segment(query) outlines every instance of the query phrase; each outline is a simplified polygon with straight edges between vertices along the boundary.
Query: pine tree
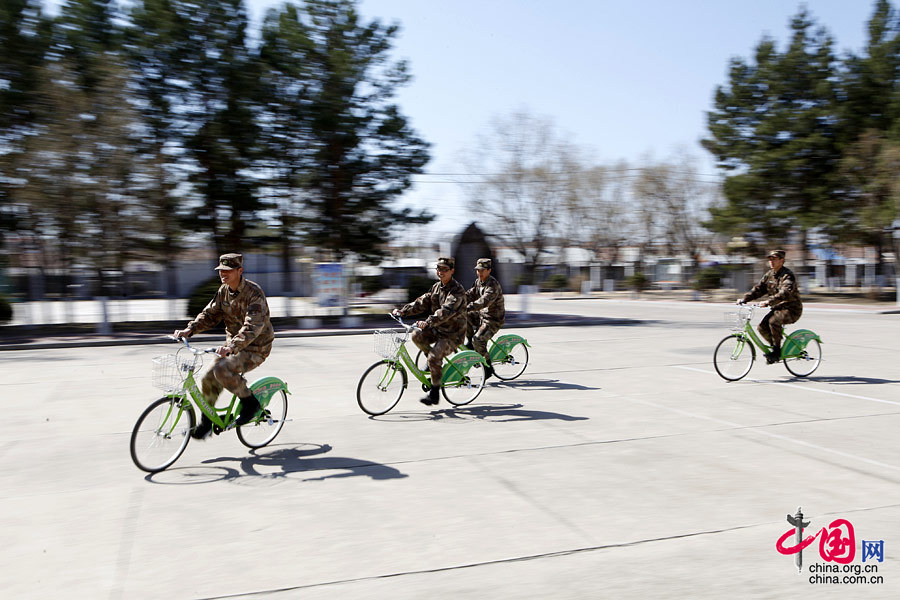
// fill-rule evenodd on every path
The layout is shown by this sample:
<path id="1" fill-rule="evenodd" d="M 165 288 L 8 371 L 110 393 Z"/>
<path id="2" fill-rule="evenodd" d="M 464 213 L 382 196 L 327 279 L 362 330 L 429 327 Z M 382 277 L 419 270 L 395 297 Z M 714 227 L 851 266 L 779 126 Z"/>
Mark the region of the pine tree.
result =
<path id="1" fill-rule="evenodd" d="M 840 121 L 836 84 L 836 59 L 832 50 L 832 39 L 824 29 L 813 30 L 813 22 L 804 8 L 791 21 L 792 37 L 786 50 L 779 53 L 773 40 L 764 38 L 757 47 L 752 64 L 738 58 L 732 59 L 728 86 L 717 89 L 714 110 L 708 114 L 709 137 L 702 143 L 716 158 L 720 167 L 733 173 L 726 178 L 724 188 L 727 205 L 711 209 L 712 218 L 708 225 L 712 230 L 733 235 L 745 234 L 755 243 L 766 246 L 784 244 L 792 233 L 799 234 L 802 247 L 807 248 L 809 230 L 827 222 L 837 203 L 837 172 L 841 156 L 839 143 Z"/>

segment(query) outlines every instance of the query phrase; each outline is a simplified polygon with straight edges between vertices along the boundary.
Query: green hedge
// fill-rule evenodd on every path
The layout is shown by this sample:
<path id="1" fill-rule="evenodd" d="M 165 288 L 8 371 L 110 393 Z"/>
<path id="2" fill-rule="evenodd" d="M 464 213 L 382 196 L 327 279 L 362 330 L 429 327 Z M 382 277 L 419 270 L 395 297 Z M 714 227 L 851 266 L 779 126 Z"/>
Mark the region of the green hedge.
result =
<path id="1" fill-rule="evenodd" d="M 633 290 L 637 292 L 641 292 L 649 288 L 650 282 L 646 275 L 641 272 L 635 272 L 634 274 L 626 279 L 626 285 Z"/>
<path id="2" fill-rule="evenodd" d="M 549 277 L 544 283 L 545 287 L 555 290 L 562 290 L 568 287 L 569 283 L 568 277 L 564 275 L 560 274 L 554 274 Z"/>
<path id="3" fill-rule="evenodd" d="M 383 289 L 383 287 L 381 276 L 363 276 L 358 278 L 362 291 L 367 294 L 373 294 Z"/>
<path id="4" fill-rule="evenodd" d="M 698 271 L 695 277 L 693 285 L 694 289 L 700 291 L 719 289 L 721 286 L 724 273 L 722 269 L 717 267 L 708 267 Z"/>
<path id="5" fill-rule="evenodd" d="M 411 302 L 426 292 L 429 291 L 436 281 L 434 278 L 418 276 L 411 276 L 408 282 L 407 289 L 407 302 Z"/>
<path id="6" fill-rule="evenodd" d="M 192 319 L 198 315 L 215 295 L 219 287 L 222 285 L 219 277 L 215 276 L 197 285 L 192 291 L 188 299 L 188 303 L 187 307 L 188 317 Z"/>

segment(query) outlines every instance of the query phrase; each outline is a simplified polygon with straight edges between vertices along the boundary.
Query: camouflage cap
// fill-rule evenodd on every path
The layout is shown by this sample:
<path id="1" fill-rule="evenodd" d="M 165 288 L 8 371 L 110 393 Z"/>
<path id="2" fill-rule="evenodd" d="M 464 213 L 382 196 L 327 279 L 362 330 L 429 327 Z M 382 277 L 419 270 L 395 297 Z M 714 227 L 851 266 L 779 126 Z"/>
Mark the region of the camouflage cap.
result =
<path id="1" fill-rule="evenodd" d="M 439 258 L 436 264 L 437 267 L 444 266 L 450 269 L 455 269 L 455 259 L 451 257 L 439 257 Z"/>
<path id="2" fill-rule="evenodd" d="M 228 270 L 242 268 L 242 255 L 237 253 L 227 253 L 229 254 L 224 254 L 219 257 L 219 265 L 214 270 Z"/>
<path id="3" fill-rule="evenodd" d="M 488 270 L 492 269 L 492 260 L 489 258 L 481 258 L 476 261 L 475 270 L 485 269 L 489 269 Z"/>
<path id="4" fill-rule="evenodd" d="M 767 256 L 767 258 L 772 258 L 772 257 L 781 259 L 785 259 L 786 254 L 784 250 L 777 249 L 779 250 L 772 250 Z"/>

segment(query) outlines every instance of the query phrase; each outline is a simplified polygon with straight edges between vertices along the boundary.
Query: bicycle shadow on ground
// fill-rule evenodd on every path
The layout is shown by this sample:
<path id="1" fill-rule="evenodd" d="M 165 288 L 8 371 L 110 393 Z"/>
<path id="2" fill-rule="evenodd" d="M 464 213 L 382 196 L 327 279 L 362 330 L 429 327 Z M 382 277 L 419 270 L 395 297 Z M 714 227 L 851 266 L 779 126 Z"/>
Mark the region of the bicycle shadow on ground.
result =
<path id="1" fill-rule="evenodd" d="M 522 404 L 500 405 L 479 405 L 447 408 L 431 411 L 430 420 L 452 419 L 473 420 L 482 420 L 494 422 L 509 422 L 547 420 L 577 421 L 588 420 L 588 417 L 580 417 L 557 412 L 525 409 Z"/>
<path id="2" fill-rule="evenodd" d="M 529 379 L 527 380 L 518 380 L 506 381 L 498 380 L 487 384 L 492 387 L 544 391 L 561 390 L 579 390 L 590 391 L 599 390 L 602 388 L 586 386 L 562 381 L 558 379 Z"/>
<path id="3" fill-rule="evenodd" d="M 368 477 L 374 480 L 402 479 L 409 476 L 390 466 L 362 459 L 337 456 L 322 456 L 333 450 L 329 444 L 283 444 L 270 446 L 250 451 L 248 455 L 237 457 L 222 457 L 203 460 L 201 466 L 175 468 L 145 477 L 147 481 L 158 484 L 179 485 L 211 483 L 223 481 L 245 485 L 276 485 L 286 481 L 309 482 L 352 477 Z"/>
<path id="4" fill-rule="evenodd" d="M 831 383 L 841 385 L 851 385 L 872 384 L 876 385 L 883 384 L 893 384 L 900 383 L 900 380 L 895 380 L 875 378 L 848 376 L 808 376 L 803 378 L 810 381 L 822 383 Z"/>

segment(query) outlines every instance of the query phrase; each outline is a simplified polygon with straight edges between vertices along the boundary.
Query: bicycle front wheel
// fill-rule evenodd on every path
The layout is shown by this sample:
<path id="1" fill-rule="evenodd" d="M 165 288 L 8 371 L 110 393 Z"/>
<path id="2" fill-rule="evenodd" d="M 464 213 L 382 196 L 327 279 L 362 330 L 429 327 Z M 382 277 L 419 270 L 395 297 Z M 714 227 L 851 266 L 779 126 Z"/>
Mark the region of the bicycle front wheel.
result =
<path id="1" fill-rule="evenodd" d="M 244 445 L 250 448 L 260 448 L 265 446 L 275 439 L 283 427 L 286 420 L 287 406 L 288 406 L 287 395 L 284 390 L 279 390 L 274 393 L 260 416 L 237 428 L 237 436 Z"/>
<path id="2" fill-rule="evenodd" d="M 441 390 L 444 397 L 448 402 L 456 406 L 465 405 L 475 400 L 482 390 L 486 379 L 483 364 L 478 363 L 471 366 L 465 374 L 465 375 L 456 381 L 447 382 L 442 385 Z"/>
<path id="3" fill-rule="evenodd" d="M 134 426 L 130 441 L 130 452 L 134 463 L 139 469 L 151 473 L 162 471 L 174 463 L 184 451 L 190 439 L 190 434 L 195 425 L 195 416 L 192 408 L 178 399 L 160 398 L 145 409 Z"/>
<path id="4" fill-rule="evenodd" d="M 717 372 L 720 376 L 728 381 L 735 381 L 741 379 L 749 373 L 755 359 L 755 348 L 752 342 L 741 334 L 733 334 L 720 341 L 714 352 L 714 365 Z"/>
<path id="5" fill-rule="evenodd" d="M 396 406 L 405 390 L 408 382 L 406 370 L 398 363 L 384 360 L 377 362 L 369 367 L 360 378 L 357 389 L 357 401 L 361 409 L 368 414 L 374 416 L 385 414 Z"/>
<path id="6" fill-rule="evenodd" d="M 783 359 L 784 364 L 789 372 L 798 377 L 804 377 L 813 373 L 820 364 L 822 355 L 821 346 L 820 342 L 816 339 L 811 339 L 805 348 L 799 355 Z"/>
<path id="7" fill-rule="evenodd" d="M 523 344 L 517 344 L 508 350 L 506 355 L 502 360 L 496 359 L 491 363 L 494 370 L 494 374 L 501 380 L 512 380 L 520 376 L 524 371 L 528 364 L 529 356 L 527 347 Z"/>

